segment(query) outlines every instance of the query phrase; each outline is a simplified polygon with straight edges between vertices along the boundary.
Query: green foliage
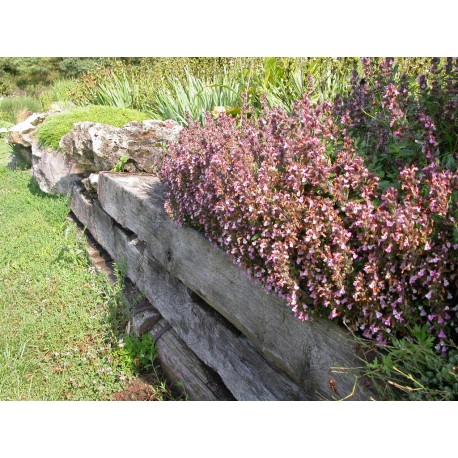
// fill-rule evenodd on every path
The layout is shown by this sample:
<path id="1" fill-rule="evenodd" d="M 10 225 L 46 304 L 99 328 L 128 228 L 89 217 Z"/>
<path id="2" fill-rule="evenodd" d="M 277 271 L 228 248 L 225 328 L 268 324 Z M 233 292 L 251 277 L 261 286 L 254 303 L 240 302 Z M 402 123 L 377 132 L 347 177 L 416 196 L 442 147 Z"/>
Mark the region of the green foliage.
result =
<path id="1" fill-rule="evenodd" d="M 247 93 L 248 104 L 259 110 L 261 106 L 261 95 L 265 93 L 269 106 L 281 106 L 290 111 L 294 100 L 298 98 L 305 92 L 310 92 L 315 100 L 328 98 L 340 91 L 344 91 L 351 72 L 358 59 L 305 58 L 144 58 L 132 65 L 118 60 L 101 71 L 92 72 L 83 76 L 73 91 L 73 100 L 78 104 L 97 104 L 134 108 L 149 113 L 156 119 L 173 119 L 185 125 L 187 124 L 186 113 L 190 113 L 191 117 L 203 121 L 205 111 L 212 111 L 214 107 L 227 107 L 226 112 L 233 108 L 237 112 L 242 103 L 242 94 Z M 315 80 L 313 85 L 309 80 L 309 75 Z"/>
<path id="2" fill-rule="evenodd" d="M 138 109 L 145 111 L 149 100 L 153 97 L 157 89 L 167 89 L 171 80 L 187 81 L 188 74 L 204 80 L 211 80 L 222 73 L 225 67 L 235 69 L 259 59 L 243 58 L 128 58 L 112 60 L 109 66 L 86 74 L 82 76 L 73 92 L 73 99 L 78 105 L 97 104 L 120 106 Z"/>
<path id="3" fill-rule="evenodd" d="M 60 79 L 53 82 L 52 86 L 40 95 L 40 99 L 44 107 L 47 108 L 53 103 L 60 102 L 67 102 L 65 103 L 71 102 L 71 95 L 73 90 L 76 85 L 76 80 L 64 79 Z"/>
<path id="4" fill-rule="evenodd" d="M 176 78 L 169 78 L 167 89 L 158 89 L 151 100 L 147 109 L 153 119 L 172 119 L 184 125 L 187 125 L 187 113 L 194 119 L 199 119 L 203 124 L 205 113 L 211 111 L 215 107 L 239 108 L 242 103 L 242 93 L 248 89 L 248 83 L 246 78 L 233 79 L 229 73 L 225 72 L 221 76 L 216 77 L 212 80 L 202 80 L 186 72 L 187 77 L 186 81 L 182 81 Z"/>
<path id="5" fill-rule="evenodd" d="M 259 100 L 261 94 L 265 94 L 269 107 L 275 107 L 280 106 L 290 113 L 293 108 L 293 103 L 305 93 L 309 94 L 309 98 L 314 102 L 331 100 L 338 94 L 344 93 L 347 89 L 350 76 L 352 71 L 358 63 L 358 58 L 276 58 L 265 58 L 263 62 L 262 71 L 255 74 L 253 84 L 256 94 L 255 100 Z"/>
<path id="6" fill-rule="evenodd" d="M 98 75 L 99 79 L 96 87 L 88 86 L 85 96 L 87 102 L 94 105 L 114 106 L 120 108 L 129 108 L 140 109 L 144 107 L 146 101 L 152 94 L 152 86 L 147 73 L 142 73 L 140 67 L 133 67 L 117 66 L 116 71 L 112 69 L 107 70 L 109 77 L 103 78 L 103 74 Z"/>
<path id="7" fill-rule="evenodd" d="M 124 338 L 118 351 L 118 352 L 124 360 L 129 369 L 139 374 L 150 372 L 154 370 L 157 361 L 157 354 L 154 341 L 149 334 L 143 334 L 142 336 L 138 337 L 131 335 Z"/>
<path id="8" fill-rule="evenodd" d="M 43 145 L 55 149 L 59 149 L 59 143 L 62 137 L 71 131 L 74 124 L 79 122 L 86 121 L 108 124 L 118 127 L 122 127 L 127 123 L 131 121 L 140 121 L 148 119 L 148 115 L 135 110 L 101 106 L 78 107 L 70 112 L 49 116 L 40 127 L 37 134 L 37 139 Z"/>
<path id="9" fill-rule="evenodd" d="M 0 129 L 5 128 L 3 129 L 8 129 L 13 126 L 13 124 L 9 122 L 0 120 Z M 4 134 L 0 133 L 0 137 L 1 137 L 6 134 Z"/>
<path id="10" fill-rule="evenodd" d="M 109 64 L 111 59 L 103 58 L 82 58 L 50 57 L 35 57 L 29 58 L 5 57 L 0 59 L 0 95 L 12 95 L 26 92 L 27 94 L 36 95 L 45 88 L 52 84 L 55 80 L 62 79 L 75 78 L 84 73 Z"/>
<path id="11" fill-rule="evenodd" d="M 458 400 L 458 348 L 453 342 L 448 343 L 450 350 L 445 354 L 440 354 L 434 349 L 435 341 L 434 335 L 429 334 L 426 327 L 415 326 L 411 333 L 413 340 L 393 338 L 388 346 L 377 345 L 356 337 L 359 344 L 368 356 L 364 359 L 365 363 L 362 374 L 371 380 L 381 399 L 394 400 Z"/>
<path id="12" fill-rule="evenodd" d="M 122 155 L 124 156 L 121 156 L 118 162 L 113 168 L 111 171 L 114 172 L 123 172 L 125 166 L 129 160 L 130 159 L 129 156 L 128 156 Z"/>
<path id="13" fill-rule="evenodd" d="M 41 112 L 43 109 L 42 103 L 38 100 L 31 97 L 8 97 L 0 100 L 0 111 L 1 119 L 15 124 L 17 123 L 18 119 L 17 119 L 20 114 L 25 111 L 30 112 Z"/>

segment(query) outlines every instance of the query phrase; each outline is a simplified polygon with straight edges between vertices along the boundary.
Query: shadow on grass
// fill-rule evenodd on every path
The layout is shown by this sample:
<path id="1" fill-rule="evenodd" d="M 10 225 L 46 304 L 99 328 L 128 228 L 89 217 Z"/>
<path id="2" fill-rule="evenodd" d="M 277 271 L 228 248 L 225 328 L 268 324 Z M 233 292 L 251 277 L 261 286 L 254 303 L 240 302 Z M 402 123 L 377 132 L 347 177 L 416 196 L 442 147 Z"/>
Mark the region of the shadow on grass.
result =
<path id="1" fill-rule="evenodd" d="M 14 147 L 9 143 L 5 142 L 2 148 L 5 148 L 5 157 L 2 159 L 7 161 L 3 163 L 10 169 L 13 170 L 17 170 L 24 171 L 31 168 L 31 151 L 29 156 L 27 148 L 23 148 L 22 151 L 18 148 Z M 3 140 L 0 136 L 0 140 L 3 144 Z"/>
<path id="2" fill-rule="evenodd" d="M 28 185 L 28 189 L 31 194 L 35 196 L 47 199 L 62 199 L 63 196 L 59 195 L 55 195 L 43 192 L 40 188 L 37 182 L 33 176 L 31 176 Z"/>

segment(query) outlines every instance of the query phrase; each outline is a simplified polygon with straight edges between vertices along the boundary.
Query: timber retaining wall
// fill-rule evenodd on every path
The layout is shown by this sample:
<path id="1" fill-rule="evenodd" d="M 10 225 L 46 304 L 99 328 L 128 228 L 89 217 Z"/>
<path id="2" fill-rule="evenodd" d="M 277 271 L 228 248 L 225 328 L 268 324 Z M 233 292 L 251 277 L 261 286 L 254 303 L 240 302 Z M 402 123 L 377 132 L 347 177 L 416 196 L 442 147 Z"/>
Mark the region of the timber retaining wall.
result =
<path id="1" fill-rule="evenodd" d="M 149 301 L 148 310 L 132 310 L 131 323 L 135 333 L 150 332 L 155 340 L 164 370 L 175 381 L 181 381 L 190 399 L 205 400 L 302 400 L 339 399 L 368 400 L 372 394 L 359 378 L 357 369 L 362 363 L 357 354 L 356 341 L 339 323 L 323 319 L 302 322 L 295 318 L 283 299 L 265 291 L 261 284 L 235 265 L 231 258 L 192 228 L 178 226 L 167 216 L 164 207 L 166 189 L 157 177 L 146 174 L 99 172 L 97 192 L 88 192 L 87 179 L 84 187 L 81 181 L 88 173 L 83 173 L 77 163 L 79 151 L 70 154 L 42 149 L 31 137 L 23 135 L 11 138 L 17 148 L 25 149 L 31 158 L 33 174 L 43 192 L 71 194 L 71 211 L 116 263 L 124 263 L 128 277 Z"/>
<path id="2" fill-rule="evenodd" d="M 346 331 L 336 323 L 324 319 L 302 322 L 296 319 L 281 299 L 265 291 L 262 286 L 233 263 L 230 257 L 214 246 L 194 229 L 176 225 L 164 211 L 165 188 L 155 176 L 101 172 L 99 179 L 97 197 L 89 194 L 78 184 L 72 188 L 71 207 L 74 214 L 115 261 L 125 263 L 127 275 L 144 294 L 185 344 L 207 366 L 213 370 L 237 400 L 306 400 L 340 398 L 352 393 L 357 375 L 352 369 L 359 365 L 353 340 Z M 352 399 L 369 399 L 369 394 L 358 384 Z"/>

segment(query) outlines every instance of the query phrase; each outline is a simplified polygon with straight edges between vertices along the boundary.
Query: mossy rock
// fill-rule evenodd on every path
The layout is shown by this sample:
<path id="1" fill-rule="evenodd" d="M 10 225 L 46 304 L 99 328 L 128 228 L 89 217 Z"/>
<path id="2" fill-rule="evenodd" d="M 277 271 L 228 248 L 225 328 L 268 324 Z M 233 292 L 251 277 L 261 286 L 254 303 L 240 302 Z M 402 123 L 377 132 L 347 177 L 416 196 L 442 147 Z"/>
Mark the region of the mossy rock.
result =
<path id="1" fill-rule="evenodd" d="M 58 150 L 60 149 L 59 145 L 60 139 L 71 131 L 75 123 L 86 121 L 111 125 L 117 127 L 121 127 L 131 121 L 142 121 L 148 119 L 148 115 L 137 110 L 113 107 L 99 106 L 88 106 L 75 109 L 69 112 L 49 116 L 38 130 L 37 135 L 38 142 L 43 146 Z"/>

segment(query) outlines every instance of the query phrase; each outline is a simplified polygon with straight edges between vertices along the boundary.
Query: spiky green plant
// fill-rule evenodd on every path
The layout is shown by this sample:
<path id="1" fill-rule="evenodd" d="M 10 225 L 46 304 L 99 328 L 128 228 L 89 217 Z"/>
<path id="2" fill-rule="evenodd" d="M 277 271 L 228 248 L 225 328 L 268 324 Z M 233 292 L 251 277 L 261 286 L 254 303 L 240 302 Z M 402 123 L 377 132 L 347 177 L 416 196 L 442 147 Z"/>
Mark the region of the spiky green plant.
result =
<path id="1" fill-rule="evenodd" d="M 186 73 L 187 79 L 183 82 L 175 78 L 168 79 L 168 88 L 157 90 L 152 100 L 148 112 L 155 119 L 172 119 L 184 125 L 187 125 L 187 113 L 194 119 L 199 119 L 203 124 L 204 120 L 205 112 L 212 111 L 214 107 L 226 107 L 227 110 L 235 110 L 242 105 L 242 95 L 248 88 L 247 79 L 242 75 L 235 79 L 227 70 L 222 76 L 216 77 L 212 80 L 203 80 L 192 75 L 188 72 Z"/>
<path id="2" fill-rule="evenodd" d="M 76 80 L 68 79 L 61 79 L 55 81 L 50 88 L 41 94 L 40 99 L 44 107 L 47 108 L 53 103 L 60 102 L 67 102 L 65 103 L 71 102 L 71 94 L 77 83 Z"/>

